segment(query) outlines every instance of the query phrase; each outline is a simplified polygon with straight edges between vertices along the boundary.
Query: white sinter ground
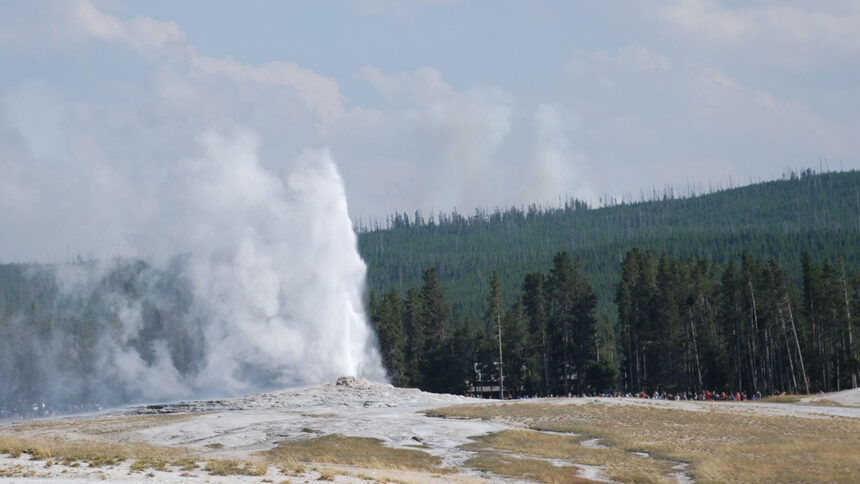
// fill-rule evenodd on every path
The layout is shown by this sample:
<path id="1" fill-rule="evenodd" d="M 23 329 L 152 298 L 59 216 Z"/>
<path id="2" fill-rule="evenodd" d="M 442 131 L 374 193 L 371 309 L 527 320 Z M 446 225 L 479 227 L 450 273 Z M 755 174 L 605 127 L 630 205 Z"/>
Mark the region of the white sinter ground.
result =
<path id="1" fill-rule="evenodd" d="M 377 438 L 390 447 L 418 449 L 440 457 L 444 467 L 460 468 L 457 473 L 440 475 L 402 470 L 397 480 L 422 483 L 449 482 L 470 483 L 487 482 L 517 482 L 462 468 L 462 464 L 473 454 L 460 448 L 474 436 L 519 427 L 515 422 L 444 419 L 426 417 L 421 410 L 459 404 L 491 404 L 500 402 L 429 393 L 345 376 L 335 383 L 215 400 L 139 406 L 87 416 L 66 417 L 55 420 L 91 424 L 101 429 L 98 438 L 125 443 L 133 442 L 197 450 L 202 458 L 247 458 L 256 451 L 270 449 L 283 440 L 311 438 L 328 434 Z M 298 476 L 288 475 L 271 465 L 266 476 L 213 476 L 199 470 L 188 476 L 176 471 L 131 474 L 128 462 L 112 467 L 89 469 L 84 467 L 71 469 L 62 465 L 46 466 L 43 461 L 31 460 L 26 453 L 18 457 L 0 456 L 0 470 L 17 467 L 34 477 L 26 479 L 16 478 L 10 482 L 76 484 L 102 481 L 170 483 L 201 482 L 232 484 L 268 480 L 274 482 L 308 482 L 321 478 L 321 470 L 311 467 Z M 827 400 L 845 405 L 856 405 L 860 399 L 859 389 L 812 397 L 802 404 L 705 402 L 652 400 L 632 398 L 564 398 L 531 400 L 563 405 L 644 405 L 690 411 L 709 411 L 818 418 L 843 417 L 860 418 L 860 406 L 815 406 L 815 400 Z M 193 418 L 169 419 L 147 428 L 133 427 L 119 431 L 109 423 L 102 429 L 101 423 L 142 414 L 191 414 Z M 77 432 L 75 426 L 48 426 L 46 430 L 22 432 L 21 437 L 73 439 L 92 438 L 90 434 Z M 600 467 L 574 464 L 583 478 L 607 482 Z M 356 476 L 374 472 L 366 469 L 354 469 L 355 475 L 339 474 L 335 481 L 345 483 L 368 482 Z M 692 482 L 682 463 L 669 477 L 680 483 Z M 581 442 L 585 447 L 599 447 L 603 445 L 597 438 Z M 572 465 L 566 462 L 547 459 L 548 465 Z"/>
<path id="2" fill-rule="evenodd" d="M 300 389 L 264 393 L 222 400 L 190 402 L 172 405 L 143 407 L 129 410 L 136 413 L 181 411 L 208 412 L 193 419 L 138 431 L 129 435 L 132 439 L 153 444 L 203 449 L 212 444 L 221 444 L 225 455 L 273 448 L 279 441 L 330 434 L 377 438 L 393 447 L 414 448 L 419 445 L 422 450 L 442 458 L 444 467 L 460 466 L 472 453 L 461 450 L 457 447 L 470 441 L 468 437 L 511 428 L 504 424 L 471 420 L 442 420 L 425 416 L 420 410 L 449 405 L 488 402 L 461 396 L 430 393 L 344 376 L 333 384 L 326 384 Z"/>

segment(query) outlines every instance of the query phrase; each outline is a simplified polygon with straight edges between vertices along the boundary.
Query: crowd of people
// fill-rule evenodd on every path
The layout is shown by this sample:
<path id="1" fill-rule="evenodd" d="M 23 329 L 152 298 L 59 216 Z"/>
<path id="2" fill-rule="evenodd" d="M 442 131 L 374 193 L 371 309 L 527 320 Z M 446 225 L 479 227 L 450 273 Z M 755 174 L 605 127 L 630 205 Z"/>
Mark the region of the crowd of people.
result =
<path id="1" fill-rule="evenodd" d="M 662 391 L 655 391 L 651 393 L 643 391 L 637 393 L 633 392 L 610 392 L 579 394 L 555 395 L 548 395 L 549 398 L 578 397 L 582 398 L 589 397 L 616 398 L 635 398 L 659 400 L 694 401 L 754 401 L 762 399 L 764 395 L 760 392 L 749 393 L 745 392 L 722 392 L 706 390 L 699 392 L 679 392 L 675 393 Z M 476 393 L 468 395 L 477 398 L 498 398 L 498 392 L 494 394 L 482 394 Z M 523 396 L 511 397 L 507 395 L 505 399 L 523 399 L 540 398 L 535 396 Z"/>
<path id="2" fill-rule="evenodd" d="M 650 399 L 661 400 L 675 400 L 712 401 L 735 401 L 758 400 L 762 398 L 762 394 L 759 391 L 749 395 L 745 392 L 730 393 L 705 390 L 701 392 L 686 392 L 672 393 L 656 391 L 650 394 L 643 391 L 637 394 L 625 393 L 603 394 L 598 396 L 621 397 Z"/>

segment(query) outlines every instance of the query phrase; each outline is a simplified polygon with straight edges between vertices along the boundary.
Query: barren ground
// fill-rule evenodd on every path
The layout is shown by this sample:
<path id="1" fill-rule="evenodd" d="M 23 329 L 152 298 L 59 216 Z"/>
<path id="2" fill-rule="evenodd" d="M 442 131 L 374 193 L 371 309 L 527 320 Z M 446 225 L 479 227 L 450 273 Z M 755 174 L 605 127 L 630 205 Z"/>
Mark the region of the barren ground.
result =
<path id="1" fill-rule="evenodd" d="M 74 483 L 95 481 L 172 483 L 177 482 L 307 482 L 319 480 L 341 482 L 699 482 L 787 480 L 814 482 L 850 481 L 860 473 L 860 406 L 860 390 L 790 399 L 793 403 L 763 402 L 684 402 L 602 398 L 530 400 L 503 402 L 433 394 L 347 378 L 333 384 L 219 400 L 132 407 L 102 414 L 0 424 L 0 478 L 26 482 Z"/>

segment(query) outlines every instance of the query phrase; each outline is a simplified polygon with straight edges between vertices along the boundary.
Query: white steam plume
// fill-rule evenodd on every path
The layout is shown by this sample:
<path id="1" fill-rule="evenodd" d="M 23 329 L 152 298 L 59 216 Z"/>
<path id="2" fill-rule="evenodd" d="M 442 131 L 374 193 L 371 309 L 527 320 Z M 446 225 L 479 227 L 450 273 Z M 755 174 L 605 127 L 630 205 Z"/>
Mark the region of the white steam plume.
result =
<path id="1" fill-rule="evenodd" d="M 384 377 L 362 309 L 362 293 L 366 268 L 357 252 L 356 239 L 348 213 L 342 181 L 327 150 L 307 150 L 280 177 L 264 169 L 257 159 L 258 143 L 253 135 L 246 132 L 228 140 L 211 133 L 203 136 L 204 156 L 189 163 L 188 212 L 185 228 L 190 256 L 190 276 L 196 293 L 209 303 L 215 323 L 207 328 L 208 354 L 204 371 L 198 377 L 197 385 L 238 391 L 246 388 L 249 367 L 266 381 L 271 374 L 278 383 L 317 382 L 343 375 L 360 375 L 378 379 Z"/>
<path id="2" fill-rule="evenodd" d="M 89 1 L 51 2 L 47 18 L 37 9 L 30 11 L 31 32 L 53 32 L 52 53 L 62 59 L 78 49 L 89 57 L 86 79 L 73 73 L 59 82 L 30 82 L 23 73 L 18 88 L 0 94 L 0 262 L 61 262 L 79 254 L 92 261 L 68 264 L 0 265 L 0 410 L 30 408 L 36 402 L 73 410 L 77 404 L 108 404 L 243 392 L 270 387 L 326 381 L 345 374 L 386 379 L 362 307 L 365 267 L 358 253 L 341 178 L 328 150 L 301 150 L 304 145 L 332 145 L 326 134 L 334 131 L 346 112 L 337 82 L 289 62 L 274 61 L 258 66 L 200 54 L 176 24 L 143 17 L 124 19 L 99 9 Z M 91 66 L 110 87 L 87 94 Z M 51 115 L 30 116 L 31 107 Z"/>
<path id="3" fill-rule="evenodd" d="M 131 166 L 115 165 L 111 178 L 124 193 L 122 206 L 115 203 L 106 222 L 125 221 L 118 226 L 105 226 L 105 233 L 124 232 L 132 252 L 120 259 L 58 265 L 0 266 L 0 280 L 10 285 L 0 296 L 0 354 L 0 416 L 25 412 L 33 405 L 64 411 L 130 402 L 231 394 L 275 387 L 328 381 L 345 374 L 380 380 L 386 379 L 362 305 L 366 268 L 357 251 L 357 242 L 348 213 L 342 180 L 328 150 L 306 150 L 276 173 L 260 164 L 261 142 L 252 130 L 239 130 L 229 134 L 209 132 L 199 138 L 199 156 L 178 159 L 153 180 L 140 180 L 139 185 L 158 185 L 161 198 L 153 198 L 131 181 L 137 171 Z M 94 205 L 110 202 L 95 195 Z"/>

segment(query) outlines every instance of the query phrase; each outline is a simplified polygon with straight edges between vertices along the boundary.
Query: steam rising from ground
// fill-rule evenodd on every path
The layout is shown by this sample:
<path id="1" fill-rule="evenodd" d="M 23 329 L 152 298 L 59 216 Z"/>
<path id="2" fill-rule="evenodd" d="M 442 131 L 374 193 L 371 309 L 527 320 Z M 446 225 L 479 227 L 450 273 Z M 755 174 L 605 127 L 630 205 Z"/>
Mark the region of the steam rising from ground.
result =
<path id="1" fill-rule="evenodd" d="M 332 380 L 341 375 L 357 375 L 381 381 L 385 376 L 361 307 L 365 265 L 358 254 L 341 179 L 328 150 L 307 150 L 277 175 L 259 163 L 260 141 L 252 131 L 240 131 L 227 135 L 208 133 L 200 138 L 200 156 L 181 160 L 161 182 L 171 185 L 172 199 L 153 208 L 151 216 L 137 219 L 150 222 L 126 228 L 140 233 L 130 238 L 163 246 L 155 253 L 173 250 L 174 257 L 154 256 L 143 262 L 127 259 L 24 269 L 20 279 L 11 281 L 19 296 L 6 298 L 5 306 L 19 309 L 0 326 L 9 344 L 0 360 L 1 407 L 18 408 L 33 403 L 63 404 L 114 403 L 243 392 L 261 388 Z"/>
<path id="2" fill-rule="evenodd" d="M 208 134 L 203 140 L 205 157 L 190 164 L 188 235 L 190 259 L 189 274 L 196 293 L 209 302 L 214 324 L 207 329 L 208 354 L 205 367 L 195 383 L 209 387 L 225 387 L 232 392 L 247 389 L 248 378 L 266 383 L 318 382 L 342 375 L 365 375 L 377 379 L 385 377 L 370 341 L 370 332 L 363 315 L 362 300 L 365 266 L 358 254 L 342 183 L 328 151 L 305 151 L 290 169 L 277 176 L 262 168 L 256 157 L 257 144 L 252 135 L 245 133 L 230 141 Z"/>
<path id="3" fill-rule="evenodd" d="M 246 380 L 239 377 L 247 366 L 274 376 L 277 382 L 317 382 L 343 375 L 366 375 L 377 379 L 383 377 L 378 358 L 370 343 L 370 333 L 362 311 L 362 295 L 365 267 L 356 250 L 356 240 L 348 214 L 342 182 L 327 151 L 305 151 L 291 170 L 275 177 L 257 163 L 252 140 L 243 136 L 226 147 L 218 137 L 206 137 L 207 161 L 193 167 L 208 174 L 192 178 L 201 181 L 192 187 L 192 201 L 205 224 L 192 224 L 189 240 L 193 241 L 190 275 L 198 294 L 211 301 L 216 323 L 207 334 L 211 350 L 199 382 L 208 385 L 226 385 L 229 390 L 243 390 Z"/>
<path id="4" fill-rule="evenodd" d="M 21 90 L 0 95 L 0 261 L 60 263 L 81 254 L 88 262 L 55 265 L 0 265 L 0 418 L 5 409 L 31 408 L 33 403 L 64 407 L 235 393 L 268 387 L 327 381 L 343 375 L 385 379 L 361 305 L 365 267 L 357 252 L 342 179 L 328 150 L 304 148 L 331 144 L 326 136 L 346 114 L 337 83 L 288 61 L 255 66 L 199 53 L 176 24 L 143 17 L 124 19 L 102 11 L 86 0 L 50 3 L 45 10 L 29 9 L 20 21 L 31 28 L 14 32 L 18 42 L 39 31 L 57 58 L 86 58 L 85 67 L 54 83 L 22 82 Z M 43 117 L 51 122 L 18 123 Z M 23 98 L 13 110 L 6 103 Z M 95 74 L 104 84 L 90 83 Z"/>

